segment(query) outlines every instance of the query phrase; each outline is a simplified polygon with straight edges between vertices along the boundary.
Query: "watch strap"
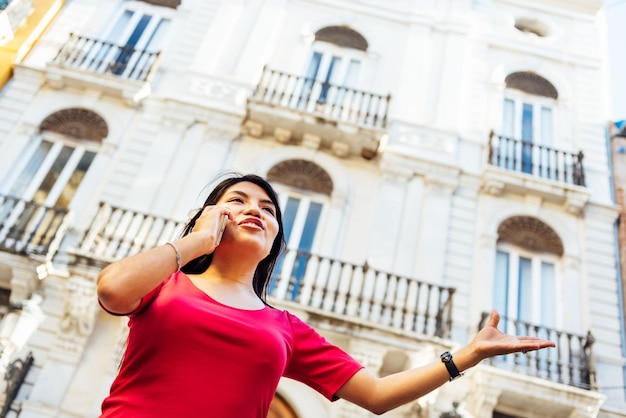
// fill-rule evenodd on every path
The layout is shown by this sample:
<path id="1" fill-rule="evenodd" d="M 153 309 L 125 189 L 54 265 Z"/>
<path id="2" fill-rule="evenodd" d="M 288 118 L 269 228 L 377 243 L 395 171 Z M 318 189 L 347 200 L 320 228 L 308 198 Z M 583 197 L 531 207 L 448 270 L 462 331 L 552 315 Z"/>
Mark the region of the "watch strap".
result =
<path id="1" fill-rule="evenodd" d="M 450 382 L 460 377 L 464 374 L 459 371 L 453 360 L 452 354 L 448 350 L 447 352 L 442 353 L 440 357 L 446 368 L 450 376 Z"/>

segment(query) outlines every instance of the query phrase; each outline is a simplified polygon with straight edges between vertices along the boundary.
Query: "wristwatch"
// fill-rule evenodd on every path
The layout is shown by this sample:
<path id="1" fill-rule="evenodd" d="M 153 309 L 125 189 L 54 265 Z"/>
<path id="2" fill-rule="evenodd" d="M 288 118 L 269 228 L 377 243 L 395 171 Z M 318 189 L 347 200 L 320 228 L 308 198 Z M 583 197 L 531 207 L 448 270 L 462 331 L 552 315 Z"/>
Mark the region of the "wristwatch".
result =
<path id="1" fill-rule="evenodd" d="M 446 367 L 450 375 L 449 381 L 452 381 L 464 375 L 465 374 L 460 372 L 456 366 L 453 361 L 452 354 L 448 351 L 445 352 L 440 355 L 441 360 Z"/>

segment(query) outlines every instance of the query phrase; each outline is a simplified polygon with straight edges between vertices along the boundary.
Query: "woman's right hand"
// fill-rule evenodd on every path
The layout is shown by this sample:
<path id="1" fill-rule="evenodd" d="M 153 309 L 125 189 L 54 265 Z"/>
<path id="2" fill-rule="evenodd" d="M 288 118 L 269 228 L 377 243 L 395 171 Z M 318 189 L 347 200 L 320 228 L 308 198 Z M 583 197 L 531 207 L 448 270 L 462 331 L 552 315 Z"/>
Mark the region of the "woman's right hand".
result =
<path id="1" fill-rule="evenodd" d="M 196 221 L 192 230 L 192 234 L 197 234 L 201 235 L 206 254 L 211 254 L 220 243 L 228 220 L 229 220 L 231 215 L 226 207 L 222 205 L 210 205 L 203 208 L 200 216 Z"/>

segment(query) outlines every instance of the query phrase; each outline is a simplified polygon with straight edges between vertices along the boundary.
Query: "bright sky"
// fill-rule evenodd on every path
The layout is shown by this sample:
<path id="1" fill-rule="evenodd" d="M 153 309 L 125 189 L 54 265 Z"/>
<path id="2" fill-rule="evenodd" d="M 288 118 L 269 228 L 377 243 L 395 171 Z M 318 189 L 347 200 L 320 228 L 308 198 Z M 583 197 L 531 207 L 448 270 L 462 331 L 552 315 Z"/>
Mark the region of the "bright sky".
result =
<path id="1" fill-rule="evenodd" d="M 613 93 L 611 102 L 612 108 L 610 114 L 612 120 L 616 121 L 626 119 L 626 0 L 607 0 L 605 3 L 605 9 L 607 24 L 608 49 L 610 65 L 610 86 Z"/>

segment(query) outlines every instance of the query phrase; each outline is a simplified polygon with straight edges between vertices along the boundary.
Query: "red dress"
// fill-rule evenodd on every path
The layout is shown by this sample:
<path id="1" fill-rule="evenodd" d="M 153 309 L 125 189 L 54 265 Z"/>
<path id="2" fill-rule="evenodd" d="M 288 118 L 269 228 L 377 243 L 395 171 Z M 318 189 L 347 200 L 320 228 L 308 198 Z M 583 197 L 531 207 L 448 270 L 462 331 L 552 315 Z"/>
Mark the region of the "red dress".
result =
<path id="1" fill-rule="evenodd" d="M 311 327 L 290 313 L 269 307 L 258 310 L 243 310 L 221 304 L 197 288 L 184 273 L 178 272 L 171 276 L 145 298 L 140 308 L 130 315 L 128 344 L 119 373 L 111 387 L 110 395 L 103 401 L 101 417 L 150 418 L 161 417 L 210 418 L 266 418 L 281 375 L 302 381 L 332 401 L 338 389 L 363 366 L 342 350 L 328 342 Z"/>

